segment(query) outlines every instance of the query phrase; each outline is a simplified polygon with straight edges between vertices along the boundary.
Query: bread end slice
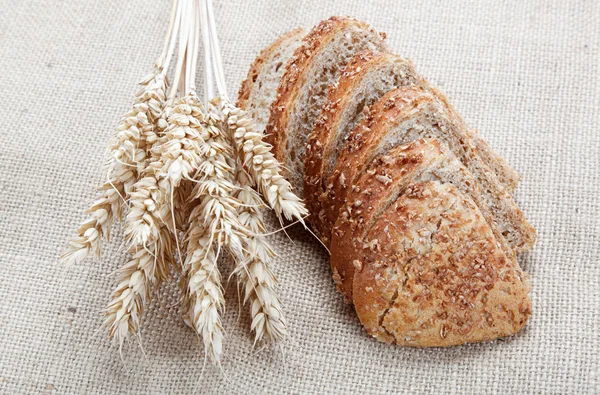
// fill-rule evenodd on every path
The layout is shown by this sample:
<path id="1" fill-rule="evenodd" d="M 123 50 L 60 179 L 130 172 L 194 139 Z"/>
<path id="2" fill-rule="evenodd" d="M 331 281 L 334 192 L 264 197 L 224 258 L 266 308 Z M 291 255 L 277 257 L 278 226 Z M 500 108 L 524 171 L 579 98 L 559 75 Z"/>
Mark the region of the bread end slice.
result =
<path id="1" fill-rule="evenodd" d="M 380 341 L 415 347 L 443 347 L 472 342 L 486 341 L 514 334 L 524 326 L 531 313 L 528 278 L 513 260 L 509 259 L 496 246 L 494 235 L 474 202 L 452 185 L 433 181 L 428 181 L 411 185 L 373 226 L 359 251 L 353 283 L 354 302 L 357 314 L 368 332 Z"/>
<path id="2" fill-rule="evenodd" d="M 403 146 L 398 147 L 388 155 L 379 156 L 370 163 L 364 175 L 360 178 L 350 187 L 346 202 L 341 210 L 332 232 L 331 253 L 330 261 L 334 280 L 339 290 L 348 300 L 352 301 L 352 280 L 355 269 L 354 262 L 356 258 L 355 253 L 362 244 L 367 233 L 382 213 L 402 194 L 404 190 L 412 181 L 429 168 L 435 167 L 446 158 L 440 154 L 439 142 L 434 139 L 422 139 Z"/>

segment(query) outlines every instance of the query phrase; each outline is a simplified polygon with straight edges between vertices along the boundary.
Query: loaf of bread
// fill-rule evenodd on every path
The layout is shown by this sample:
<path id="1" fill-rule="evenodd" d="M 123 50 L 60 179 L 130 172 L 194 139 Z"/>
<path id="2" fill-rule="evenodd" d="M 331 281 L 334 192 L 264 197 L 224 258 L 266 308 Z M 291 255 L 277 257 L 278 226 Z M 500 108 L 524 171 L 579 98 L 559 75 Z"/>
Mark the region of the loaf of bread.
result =
<path id="1" fill-rule="evenodd" d="M 331 253 L 331 265 L 334 282 L 349 303 L 353 303 L 360 321 L 371 335 L 381 341 L 416 347 L 448 346 L 495 339 L 513 334 L 523 327 L 531 313 L 529 278 L 519 267 L 516 253 L 532 248 L 536 234 L 511 196 L 519 181 L 519 175 L 463 120 L 444 95 L 418 74 L 410 61 L 389 53 L 383 41 L 386 35 L 377 33 L 364 23 L 351 18 L 333 17 L 316 26 L 306 35 L 300 30 L 287 33 L 259 55 L 242 86 L 238 105 L 250 112 L 260 128 L 264 127 L 277 159 L 286 167 L 286 176 L 304 198 L 311 213 L 308 221 Z"/>

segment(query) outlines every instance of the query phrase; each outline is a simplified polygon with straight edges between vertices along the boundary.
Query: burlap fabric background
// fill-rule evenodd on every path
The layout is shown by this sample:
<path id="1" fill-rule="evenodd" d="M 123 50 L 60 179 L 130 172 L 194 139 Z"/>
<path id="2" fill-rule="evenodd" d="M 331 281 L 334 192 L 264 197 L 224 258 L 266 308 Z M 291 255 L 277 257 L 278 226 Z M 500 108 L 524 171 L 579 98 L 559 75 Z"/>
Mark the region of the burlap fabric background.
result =
<path id="1" fill-rule="evenodd" d="M 441 88 L 470 123 L 524 176 L 516 197 L 540 235 L 535 249 L 519 261 L 532 275 L 534 313 L 525 331 L 505 341 L 443 349 L 415 350 L 379 344 L 365 334 L 353 312 L 333 288 L 326 252 L 299 227 L 290 231 L 293 243 L 280 234 L 272 239 L 281 255 L 276 267 L 292 337 L 281 349 L 253 350 L 247 311 L 239 315 L 234 285 L 229 287 L 225 325 L 227 336 L 223 370 L 208 366 L 201 377 L 202 361 L 197 338 L 179 319 L 174 284 L 163 285 L 145 317 L 141 336 L 146 358 L 136 343 L 123 350 L 124 363 L 100 330 L 101 312 L 115 283 L 111 273 L 124 261 L 119 232 L 100 263 L 90 260 L 67 271 L 56 264 L 59 253 L 78 225 L 100 179 L 106 144 L 118 119 L 127 108 L 137 80 L 146 75 L 160 50 L 167 21 L 169 1 L 0 1 L 0 108 L 1 116 L 0 171 L 0 393 L 192 393 L 306 393 L 600 393 L 600 129 L 600 4 L 595 1 L 429 1 L 418 4 L 410 1 L 215 1 L 229 87 L 234 93 L 258 51 L 283 32 L 298 26 L 308 27 L 333 14 L 353 15 L 388 33 L 390 46 L 415 62 L 419 71 Z"/>

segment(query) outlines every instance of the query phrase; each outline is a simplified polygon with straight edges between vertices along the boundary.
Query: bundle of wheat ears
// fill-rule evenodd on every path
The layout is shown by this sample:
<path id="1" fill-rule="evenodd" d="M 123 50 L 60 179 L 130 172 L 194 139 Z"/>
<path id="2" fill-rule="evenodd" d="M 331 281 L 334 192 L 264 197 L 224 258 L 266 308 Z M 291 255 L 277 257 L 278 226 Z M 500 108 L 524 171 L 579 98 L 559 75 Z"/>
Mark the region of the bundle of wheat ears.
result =
<path id="1" fill-rule="evenodd" d="M 302 221 L 307 214 L 303 203 L 292 191 L 289 183 L 280 174 L 279 164 L 245 112 L 235 106 L 228 98 L 216 31 L 212 0 L 174 0 L 170 23 L 162 53 L 149 76 L 142 81 L 131 110 L 120 120 L 111 143 L 106 183 L 99 187 L 99 195 L 87 211 L 88 216 L 60 259 L 69 264 L 78 263 L 93 252 L 99 259 L 102 239 L 108 241 L 112 222 L 124 220 L 124 238 L 130 259 L 118 272 L 118 285 L 112 294 L 106 310 L 104 323 L 110 337 L 121 347 L 127 338 L 139 332 L 140 321 L 152 289 L 173 271 L 180 273 L 184 319 L 203 339 L 205 356 L 218 363 L 222 354 L 223 331 L 220 316 L 224 304 L 221 276 L 216 262 L 225 251 L 232 259 L 244 299 L 250 306 L 255 341 L 278 341 L 286 336 L 287 328 L 276 289 L 277 282 L 271 270 L 275 253 L 265 239 L 265 227 L 261 211 L 265 201 L 280 219 Z M 196 93 L 196 72 L 200 46 L 203 50 L 204 67 L 203 100 Z M 167 75 L 172 72 L 174 82 L 170 88 Z"/>

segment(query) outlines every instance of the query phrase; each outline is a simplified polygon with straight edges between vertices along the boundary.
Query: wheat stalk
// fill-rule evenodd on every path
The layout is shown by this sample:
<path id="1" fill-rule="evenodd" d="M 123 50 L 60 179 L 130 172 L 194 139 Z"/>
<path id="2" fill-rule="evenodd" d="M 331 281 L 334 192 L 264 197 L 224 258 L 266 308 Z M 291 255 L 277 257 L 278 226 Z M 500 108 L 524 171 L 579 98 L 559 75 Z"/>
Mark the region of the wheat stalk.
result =
<path id="1" fill-rule="evenodd" d="M 152 72 L 141 83 L 130 111 L 122 117 L 109 144 L 108 180 L 99 188 L 100 194 L 87 211 L 89 217 L 80 227 L 61 259 L 70 263 L 80 261 L 92 252 L 100 256 L 101 239 L 109 240 L 112 221 L 122 219 L 124 210 L 128 208 L 124 235 L 130 260 L 118 271 L 118 285 L 111 296 L 103 318 L 109 337 L 121 346 L 127 338 L 137 332 L 151 289 L 165 279 L 172 268 L 181 272 L 182 304 L 185 320 L 203 339 L 206 357 L 218 363 L 222 355 L 223 331 L 220 315 L 224 304 L 221 276 L 216 263 L 224 250 L 235 260 L 235 273 L 244 292 L 244 303 L 249 302 L 256 342 L 266 339 L 275 341 L 286 337 L 287 328 L 276 289 L 277 281 L 270 268 L 276 254 L 264 238 L 265 230 L 261 209 L 263 203 L 254 186 L 279 218 L 303 220 L 308 211 L 281 175 L 280 166 L 245 112 L 231 104 L 227 95 L 211 0 L 173 0 L 171 19 L 163 51 Z M 195 76 L 200 37 L 204 42 L 204 107 L 195 93 Z M 168 94 L 167 72 L 175 51 L 176 41 L 179 45 L 172 88 Z M 175 250 L 180 254 L 181 268 L 176 265 Z M 215 99 L 214 84 L 221 99 Z"/>

